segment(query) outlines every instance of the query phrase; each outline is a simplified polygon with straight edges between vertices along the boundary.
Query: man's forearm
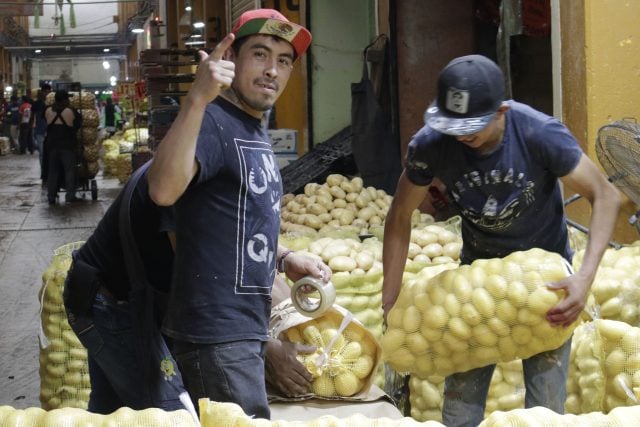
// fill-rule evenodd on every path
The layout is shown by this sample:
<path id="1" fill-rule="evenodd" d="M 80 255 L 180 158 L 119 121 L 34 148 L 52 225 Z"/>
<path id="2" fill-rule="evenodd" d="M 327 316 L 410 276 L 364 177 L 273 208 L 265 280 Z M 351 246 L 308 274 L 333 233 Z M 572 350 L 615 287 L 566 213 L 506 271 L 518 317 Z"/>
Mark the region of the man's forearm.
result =
<path id="1" fill-rule="evenodd" d="M 197 171 L 197 164 L 195 156 L 197 142 L 205 110 L 207 105 L 194 102 L 187 97 L 174 122 L 158 147 L 153 159 L 148 175 L 150 197 L 155 203 L 162 206 L 171 206 L 183 194 Z"/>

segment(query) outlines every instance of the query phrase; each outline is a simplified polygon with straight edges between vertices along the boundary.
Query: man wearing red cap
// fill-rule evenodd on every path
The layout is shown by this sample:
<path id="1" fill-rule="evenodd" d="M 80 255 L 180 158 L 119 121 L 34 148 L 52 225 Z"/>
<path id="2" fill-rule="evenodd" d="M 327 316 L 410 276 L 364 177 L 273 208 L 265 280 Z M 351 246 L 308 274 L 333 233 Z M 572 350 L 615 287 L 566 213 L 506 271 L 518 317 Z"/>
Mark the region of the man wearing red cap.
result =
<path id="1" fill-rule="evenodd" d="M 162 329 L 174 342 L 172 347 L 186 386 L 194 402 L 203 397 L 218 401 L 238 403 L 248 415 L 263 418 L 270 417 L 265 384 L 264 357 L 271 303 L 271 290 L 277 268 L 294 281 L 306 275 L 329 277 L 331 272 L 326 265 L 278 246 L 282 186 L 281 178 L 263 121 L 265 113 L 271 109 L 288 82 L 295 60 L 305 52 L 312 40 L 308 29 L 289 21 L 280 13 L 271 9 L 259 9 L 243 13 L 232 30 L 209 55 L 199 51 L 201 60 L 193 85 L 182 104 L 180 112 L 156 152 L 149 173 L 149 193 L 157 205 L 176 205 L 176 247 L 173 280 L 169 304 Z"/>

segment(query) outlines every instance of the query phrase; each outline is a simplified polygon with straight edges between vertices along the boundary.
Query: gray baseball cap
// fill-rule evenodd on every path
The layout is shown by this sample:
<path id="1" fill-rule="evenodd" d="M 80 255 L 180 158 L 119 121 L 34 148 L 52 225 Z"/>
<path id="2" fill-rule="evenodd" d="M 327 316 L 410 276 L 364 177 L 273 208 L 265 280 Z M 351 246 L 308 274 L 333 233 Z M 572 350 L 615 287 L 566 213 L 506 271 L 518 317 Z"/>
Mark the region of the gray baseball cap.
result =
<path id="1" fill-rule="evenodd" d="M 494 117 L 504 99 L 504 77 L 502 72 L 495 62 L 482 55 L 470 55 L 457 58 L 448 63 L 441 72 L 438 81 L 438 90 L 437 97 L 428 108 L 425 114 L 425 122 L 432 128 L 442 133 L 455 136 L 472 134 L 484 129 Z"/>

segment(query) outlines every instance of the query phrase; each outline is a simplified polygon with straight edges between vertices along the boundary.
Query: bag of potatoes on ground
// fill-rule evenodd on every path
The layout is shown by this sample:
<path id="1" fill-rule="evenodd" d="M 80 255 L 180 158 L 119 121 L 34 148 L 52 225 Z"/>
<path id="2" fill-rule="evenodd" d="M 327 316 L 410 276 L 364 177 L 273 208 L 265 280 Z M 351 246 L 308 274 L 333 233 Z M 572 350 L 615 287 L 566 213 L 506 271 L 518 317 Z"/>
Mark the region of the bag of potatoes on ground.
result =
<path id="1" fill-rule="evenodd" d="M 425 377 L 434 374 L 445 376 L 495 363 L 527 358 L 536 354 L 560 347 L 571 335 L 577 323 L 565 328 L 553 327 L 545 319 L 546 312 L 564 298 L 564 291 L 551 291 L 546 285 L 570 276 L 570 266 L 560 255 L 539 249 L 511 253 L 505 258 L 481 259 L 455 269 L 445 271 L 428 280 L 414 280 L 402 288 L 395 304 L 387 315 L 388 328 L 381 341 L 384 360 L 399 372 L 411 372 Z"/>
<path id="2" fill-rule="evenodd" d="M 368 391 L 374 379 L 375 373 L 381 359 L 381 349 L 377 340 L 350 312 L 339 306 L 335 305 L 321 316 L 313 319 L 300 314 L 295 308 L 289 298 L 272 308 L 270 326 L 272 337 L 285 341 L 316 346 L 316 352 L 309 354 L 298 354 L 298 358 L 307 368 L 314 378 L 312 385 L 312 394 L 302 398 L 318 397 L 329 399 L 348 399 L 356 401 L 367 399 Z M 375 400 L 381 396 L 374 396 Z"/>
<path id="3" fill-rule="evenodd" d="M 150 408 L 142 410 L 134 410 L 124 406 L 109 414 L 92 413 L 78 408 L 61 408 L 47 411 L 37 407 L 31 407 L 24 409 L 18 409 L 8 406 L 0 406 L 0 425 L 4 427 L 23 427 L 32 426 L 63 427 L 115 426 L 122 427 L 192 427 L 199 426 L 198 420 L 191 416 L 187 410 L 166 411 L 158 408 Z"/>
<path id="4" fill-rule="evenodd" d="M 39 297 L 41 305 L 41 330 L 39 336 L 39 345 L 40 401 L 43 409 L 48 410 L 66 407 L 87 408 L 91 389 L 89 376 L 87 351 L 78 339 L 68 322 L 63 301 L 63 294 L 64 284 L 72 259 L 72 252 L 81 247 L 84 242 L 75 242 L 61 246 L 54 251 L 54 256 L 42 276 L 43 284 L 39 292 Z"/>
<path id="5" fill-rule="evenodd" d="M 640 246 L 630 246 L 617 249 L 611 248 L 606 250 L 599 264 L 598 269 L 590 290 L 593 300 L 588 303 L 589 312 L 594 312 L 594 318 L 606 319 L 622 321 L 634 326 L 640 326 L 640 308 L 638 302 L 640 298 Z M 579 251 L 574 255 L 573 264 L 575 270 L 579 270 L 585 251 Z"/>
<path id="6" fill-rule="evenodd" d="M 318 426 L 329 427 L 356 427 L 365 426 L 388 427 L 444 427 L 441 423 L 433 421 L 422 423 L 408 417 L 394 419 L 387 417 L 373 418 L 358 412 L 355 407 L 353 414 L 343 419 L 332 415 L 324 415 L 313 419 L 296 421 L 278 420 L 273 421 L 260 418 L 252 418 L 245 414 L 241 407 L 237 404 L 228 402 L 224 403 L 212 401 L 206 397 L 198 400 L 199 408 L 201 427 L 235 426 L 240 427 L 314 427 Z"/>
<path id="7" fill-rule="evenodd" d="M 601 319 L 597 319 L 592 322 L 585 323 L 576 328 L 572 342 L 565 411 L 573 413 L 581 413 L 599 411 L 606 413 L 617 407 L 640 405 L 640 329 L 619 321 Z"/>

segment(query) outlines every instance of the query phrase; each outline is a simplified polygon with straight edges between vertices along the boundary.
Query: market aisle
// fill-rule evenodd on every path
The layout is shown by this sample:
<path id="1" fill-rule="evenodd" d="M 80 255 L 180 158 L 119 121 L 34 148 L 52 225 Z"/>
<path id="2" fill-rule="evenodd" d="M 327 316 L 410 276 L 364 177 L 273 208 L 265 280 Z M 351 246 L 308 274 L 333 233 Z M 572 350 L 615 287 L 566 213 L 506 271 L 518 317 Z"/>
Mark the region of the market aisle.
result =
<path id="1" fill-rule="evenodd" d="M 117 179 L 102 179 L 101 171 L 96 178 L 98 185 L 98 200 L 92 202 L 90 192 L 78 192 L 78 196 L 86 200 L 73 204 L 48 206 L 46 192 L 41 186 L 39 177 L 40 173 L 37 155 L 0 155 L 0 405 L 10 405 L 17 408 L 39 406 L 39 360 L 38 335 L 40 322 L 38 292 L 42 284 L 42 274 L 51 260 L 54 249 L 64 244 L 86 239 L 111 203 L 121 187 Z M 59 199 L 64 200 L 64 193 Z"/>

